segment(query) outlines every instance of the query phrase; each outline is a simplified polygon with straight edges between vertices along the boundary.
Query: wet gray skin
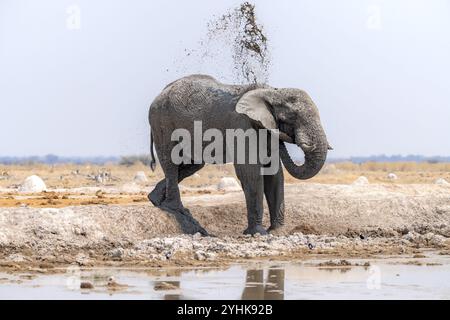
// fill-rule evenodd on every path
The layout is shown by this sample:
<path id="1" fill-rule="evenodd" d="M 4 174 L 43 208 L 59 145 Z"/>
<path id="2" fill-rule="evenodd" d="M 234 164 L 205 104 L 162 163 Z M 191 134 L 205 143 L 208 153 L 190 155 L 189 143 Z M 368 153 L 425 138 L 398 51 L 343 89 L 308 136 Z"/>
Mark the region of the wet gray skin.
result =
<path id="1" fill-rule="evenodd" d="M 156 206 L 173 213 L 186 233 L 194 233 L 199 232 L 204 235 L 208 234 L 184 207 L 181 201 L 178 183 L 202 168 L 206 163 L 185 163 L 178 165 L 171 160 L 171 152 L 179 141 L 171 141 L 172 131 L 182 128 L 188 130 L 194 140 L 194 121 L 201 121 L 203 132 L 212 128 L 219 130 L 225 138 L 227 129 L 268 129 L 273 134 L 277 134 L 274 128 L 279 130 L 280 149 L 272 152 L 279 152 L 279 157 L 290 174 L 299 179 L 308 179 L 316 175 L 325 163 L 327 152 L 330 148 L 326 135 L 322 127 L 318 110 L 309 95 L 300 89 L 278 88 L 258 84 L 246 85 L 225 85 L 206 75 L 191 75 L 175 81 L 166 86 L 150 105 L 149 120 L 151 128 L 151 140 L 154 145 L 165 176 L 148 196 L 149 200 Z M 264 195 L 268 204 L 270 216 L 269 232 L 284 226 L 284 176 L 278 159 L 278 170 L 273 175 L 261 175 L 262 162 L 239 164 L 234 161 L 236 174 L 241 183 L 246 199 L 248 226 L 244 234 L 268 233 L 262 226 L 263 214 L 263 201 Z M 295 164 L 287 152 L 284 142 L 296 144 L 305 153 L 305 162 L 301 165 Z M 246 155 L 245 159 L 249 159 L 250 150 L 247 145 L 245 151 Z M 225 146 L 222 160 L 227 158 Z M 152 168 L 154 168 L 154 157 L 152 153 Z M 210 143 L 202 142 L 204 148 Z M 237 159 L 234 153 L 231 159 Z"/>

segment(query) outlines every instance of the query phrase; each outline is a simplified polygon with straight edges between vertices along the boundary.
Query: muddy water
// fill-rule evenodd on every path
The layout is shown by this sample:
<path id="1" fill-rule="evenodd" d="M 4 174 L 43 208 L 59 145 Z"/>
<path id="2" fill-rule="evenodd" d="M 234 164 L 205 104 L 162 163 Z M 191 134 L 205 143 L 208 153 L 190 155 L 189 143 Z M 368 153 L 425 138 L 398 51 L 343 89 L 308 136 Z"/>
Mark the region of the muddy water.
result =
<path id="1" fill-rule="evenodd" d="M 277 262 L 265 262 L 235 265 L 222 269 L 209 268 L 189 269 L 106 269 L 91 269 L 81 270 L 75 267 L 63 270 L 61 274 L 44 275 L 32 274 L 0 274 L 0 299 L 226 299 L 409 299 L 450 299 L 450 285 L 448 281 L 450 273 L 450 257 L 429 254 L 427 258 L 414 259 L 410 257 L 388 258 L 373 260 L 347 260 L 343 266 L 324 266 L 331 264 L 327 261 Z M 88 282 L 93 285 L 93 289 L 80 289 L 80 284 Z"/>

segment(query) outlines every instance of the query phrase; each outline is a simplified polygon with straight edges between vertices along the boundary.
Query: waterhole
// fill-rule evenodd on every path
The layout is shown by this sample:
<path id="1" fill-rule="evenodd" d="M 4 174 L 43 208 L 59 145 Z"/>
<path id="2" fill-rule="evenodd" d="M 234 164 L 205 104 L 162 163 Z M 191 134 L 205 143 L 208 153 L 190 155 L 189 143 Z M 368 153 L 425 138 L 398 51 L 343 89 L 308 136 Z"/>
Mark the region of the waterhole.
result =
<path id="1" fill-rule="evenodd" d="M 178 268 L 126 269 L 104 268 L 79 269 L 72 267 L 57 274 L 46 275 L 23 273 L 0 273 L 0 299 L 233 299 L 266 299 L 270 300 L 293 299 L 450 299 L 450 286 L 447 281 L 450 270 L 450 256 L 428 255 L 424 258 L 416 259 L 409 257 L 385 257 L 370 260 L 356 259 L 330 261 L 328 260 L 289 262 L 253 262 L 249 264 L 238 264 L 222 268 Z"/>

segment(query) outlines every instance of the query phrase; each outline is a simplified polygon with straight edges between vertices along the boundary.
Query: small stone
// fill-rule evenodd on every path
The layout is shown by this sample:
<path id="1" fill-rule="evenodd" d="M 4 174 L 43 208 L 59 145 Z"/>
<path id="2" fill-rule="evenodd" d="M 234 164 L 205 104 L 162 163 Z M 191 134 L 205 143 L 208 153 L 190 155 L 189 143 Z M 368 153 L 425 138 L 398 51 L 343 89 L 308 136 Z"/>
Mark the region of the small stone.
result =
<path id="1" fill-rule="evenodd" d="M 434 183 L 440 185 L 450 185 L 449 181 L 448 183 L 444 178 L 440 178 L 436 179 Z"/>
<path id="2" fill-rule="evenodd" d="M 88 264 L 89 264 L 90 259 L 89 258 L 86 254 L 82 253 L 78 253 L 75 259 L 75 262 L 80 266 L 84 266 Z"/>
<path id="3" fill-rule="evenodd" d="M 194 234 L 193 237 L 194 240 L 198 240 L 202 238 L 202 236 L 200 232 L 198 232 Z"/>
<path id="4" fill-rule="evenodd" d="M 174 283 L 162 281 L 158 281 L 160 282 L 155 283 L 154 288 L 154 290 L 159 291 L 171 290 L 175 290 L 179 288 L 174 284 Z"/>
<path id="5" fill-rule="evenodd" d="M 80 284 L 80 288 L 83 289 L 93 289 L 94 287 L 92 283 L 90 282 L 81 282 Z"/>
<path id="6" fill-rule="evenodd" d="M 110 254 L 114 261 L 115 260 L 121 260 L 123 255 L 123 250 L 124 252 L 123 248 L 122 248 L 118 247 L 120 248 L 116 248 L 110 251 Z"/>
<path id="7" fill-rule="evenodd" d="M 5 259 L 12 262 L 23 262 L 25 261 L 25 257 L 23 255 L 19 254 L 12 254 L 10 255 Z"/>
<path id="8" fill-rule="evenodd" d="M 361 176 L 359 177 L 351 184 L 356 185 L 365 185 L 369 184 L 369 183 L 368 179 L 365 176 Z"/>
<path id="9" fill-rule="evenodd" d="M 148 180 L 146 175 L 144 171 L 137 171 L 135 175 L 133 180 L 135 181 L 133 182 L 140 183 L 146 183 Z"/>
<path id="10" fill-rule="evenodd" d="M 222 177 L 220 181 L 217 186 L 218 190 L 221 191 L 229 192 L 238 191 L 242 190 L 241 187 L 237 181 L 234 177 Z"/>
<path id="11" fill-rule="evenodd" d="M 206 255 L 206 260 L 211 261 L 212 261 L 216 260 L 216 256 L 217 257 L 215 253 L 209 252 L 207 252 Z"/>
<path id="12" fill-rule="evenodd" d="M 112 276 L 111 275 L 108 279 L 107 284 L 108 289 L 111 290 L 122 290 L 128 287 L 128 285 L 124 284 L 122 284 L 118 283 L 114 277 Z"/>
<path id="13" fill-rule="evenodd" d="M 397 175 L 393 173 L 389 173 L 387 176 L 388 179 L 391 180 L 396 180 L 398 179 Z"/>
<path id="14" fill-rule="evenodd" d="M 194 256 L 196 260 L 203 261 L 206 259 L 205 254 L 205 252 L 198 250 L 200 251 L 196 251 Z"/>

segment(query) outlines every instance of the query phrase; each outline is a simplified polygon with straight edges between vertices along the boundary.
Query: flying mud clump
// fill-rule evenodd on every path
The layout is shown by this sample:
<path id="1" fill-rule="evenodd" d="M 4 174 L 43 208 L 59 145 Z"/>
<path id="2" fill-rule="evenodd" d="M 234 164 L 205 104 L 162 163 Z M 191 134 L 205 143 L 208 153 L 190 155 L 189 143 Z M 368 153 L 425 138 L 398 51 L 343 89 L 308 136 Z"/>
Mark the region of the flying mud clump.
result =
<path id="1" fill-rule="evenodd" d="M 255 6 L 246 2 L 237 7 L 230 9 L 224 14 L 211 20 L 207 24 L 206 35 L 200 39 L 195 47 L 190 49 L 184 48 L 184 55 L 174 61 L 174 67 L 179 77 L 191 73 L 205 73 L 213 76 L 223 81 L 238 84 L 267 83 L 269 78 L 270 57 L 268 45 L 268 39 L 261 26 L 257 21 L 255 14 Z"/>
<path id="2" fill-rule="evenodd" d="M 262 26 L 257 23 L 255 12 L 255 6 L 247 2 L 245 2 L 238 7 L 223 15 L 219 18 L 208 23 L 208 40 L 222 38 L 225 44 L 231 45 L 234 74 L 237 82 L 246 83 L 262 83 L 267 82 L 269 74 L 270 58 L 268 47 L 267 36 L 264 34 Z"/>

